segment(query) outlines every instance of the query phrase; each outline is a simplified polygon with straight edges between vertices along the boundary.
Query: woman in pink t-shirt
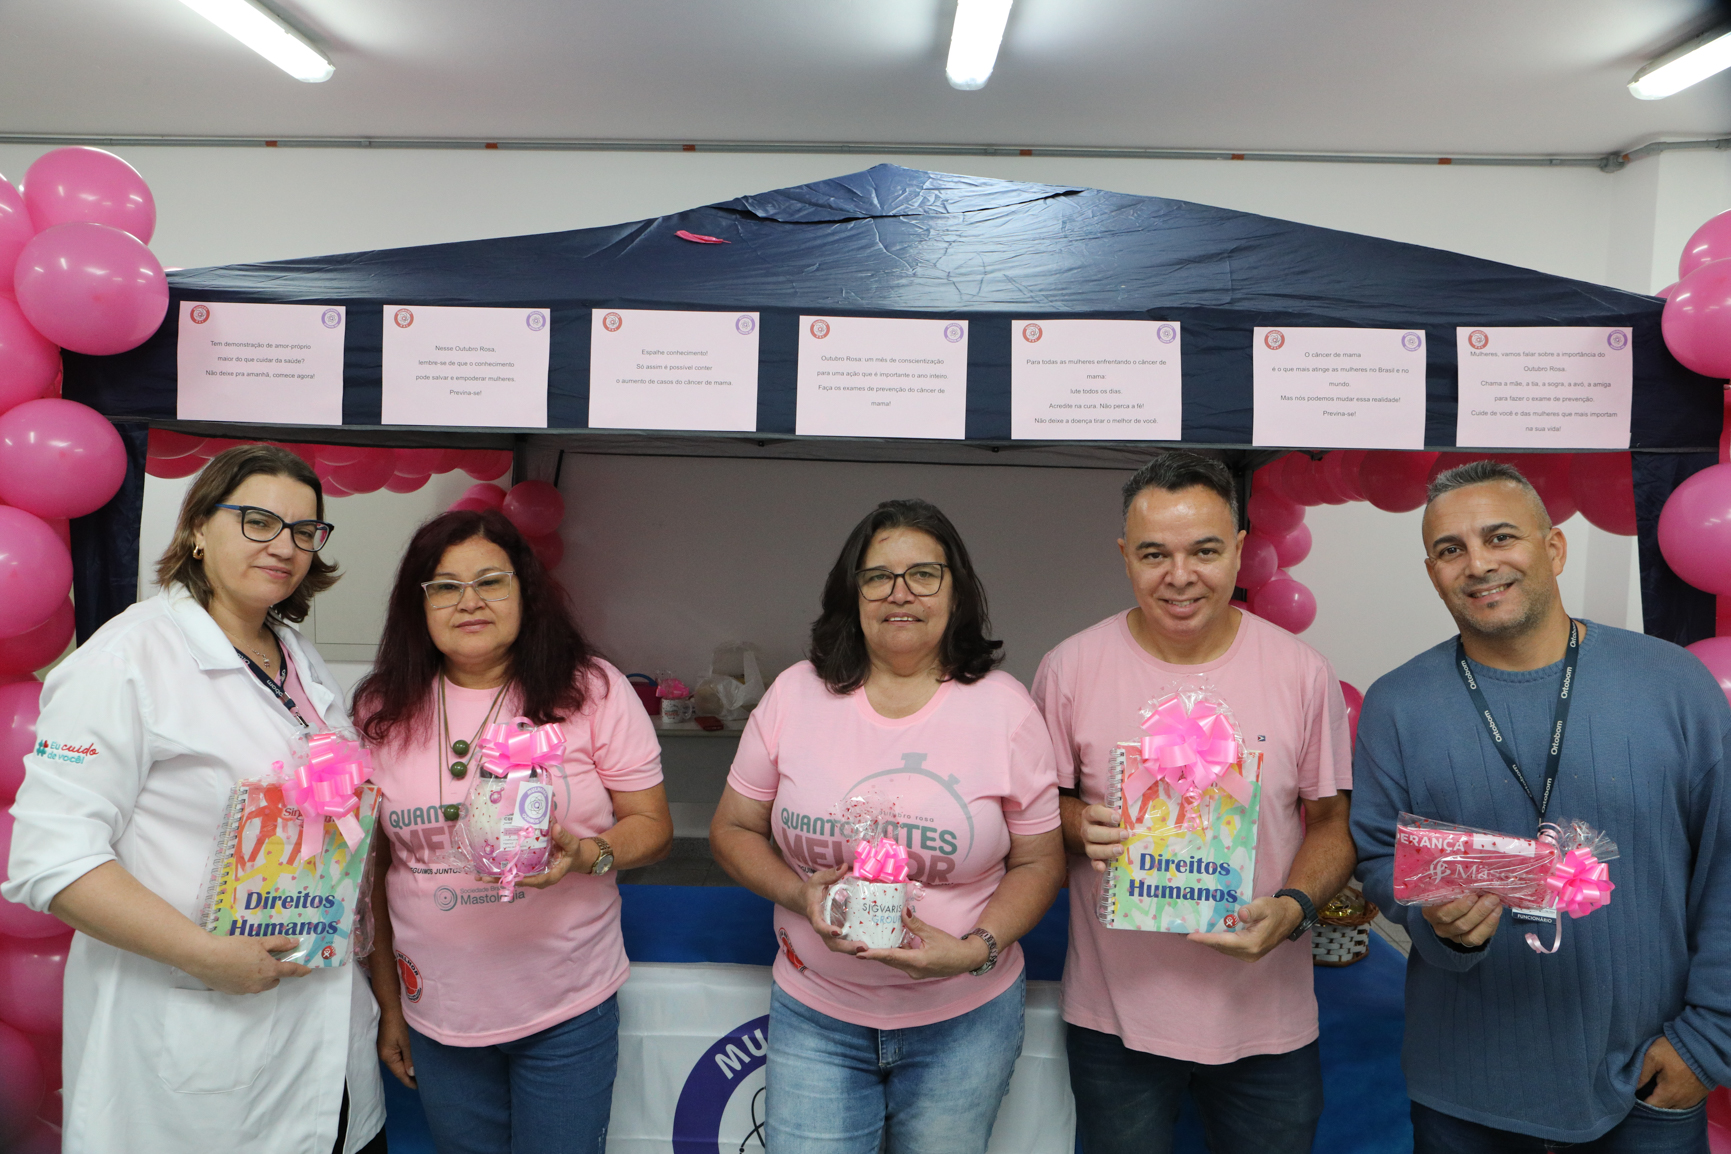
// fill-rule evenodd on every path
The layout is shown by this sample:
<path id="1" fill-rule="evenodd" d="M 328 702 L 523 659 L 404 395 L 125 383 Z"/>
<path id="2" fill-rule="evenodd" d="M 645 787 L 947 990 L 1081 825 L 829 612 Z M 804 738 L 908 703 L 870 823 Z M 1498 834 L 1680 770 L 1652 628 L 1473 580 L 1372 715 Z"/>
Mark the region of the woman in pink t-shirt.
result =
<path id="1" fill-rule="evenodd" d="M 508 1154 L 529 1139 L 537 1150 L 593 1154 L 604 1142 L 617 1057 L 617 991 L 627 977 L 615 870 L 649 864 L 665 855 L 673 835 L 650 718 L 619 671 L 593 654 L 576 627 L 565 596 L 523 537 L 498 511 L 448 512 L 424 524 L 409 544 L 397 575 L 375 671 L 357 688 L 355 715 L 375 749 L 375 776 L 384 794 L 375 957 L 396 959 L 371 971 L 380 1007 L 379 1055 L 404 1084 L 423 1089 L 422 1104 L 438 1150 Z M 488 725 L 519 717 L 563 728 L 564 760 L 553 779 L 556 855 L 546 872 L 518 880 L 513 901 L 500 902 L 500 887 L 450 863 L 451 834 L 477 766 L 480 738 Z"/>
<path id="2" fill-rule="evenodd" d="M 977 1154 L 984 1151 L 1022 1041 L 1024 981 L 1018 939 L 1035 925 L 1057 895 L 1064 872 L 1054 760 L 1044 723 L 1027 691 L 995 667 L 1001 643 L 987 639 L 986 599 L 958 533 L 940 510 L 922 500 L 884 502 L 854 528 L 829 575 L 810 643 L 810 658 L 780 675 L 749 721 L 711 830 L 713 856 L 741 883 L 776 902 L 777 954 L 769 1029 L 767 1128 L 771 1154 Z M 918 939 L 902 948 L 876 949 L 846 939 L 820 913 L 825 890 L 847 872 L 854 852 L 841 825 L 854 797 L 894 817 L 892 829 L 926 895 L 904 919 Z"/>

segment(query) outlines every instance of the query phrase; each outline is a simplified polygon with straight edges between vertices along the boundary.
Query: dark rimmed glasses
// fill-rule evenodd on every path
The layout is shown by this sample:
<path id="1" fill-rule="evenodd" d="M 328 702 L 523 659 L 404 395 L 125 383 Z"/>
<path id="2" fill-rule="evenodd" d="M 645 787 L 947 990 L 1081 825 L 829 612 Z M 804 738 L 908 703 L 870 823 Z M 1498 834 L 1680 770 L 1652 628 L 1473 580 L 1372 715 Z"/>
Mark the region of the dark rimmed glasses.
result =
<path id="1" fill-rule="evenodd" d="M 856 572 L 855 579 L 861 596 L 867 601 L 880 601 L 890 597 L 898 579 L 904 583 L 911 594 L 921 597 L 934 596 L 942 587 L 948 566 L 940 563 L 921 563 L 899 573 L 882 568 L 864 569 Z"/>
<path id="2" fill-rule="evenodd" d="M 335 529 L 332 524 L 316 520 L 306 520 L 289 523 L 269 510 L 252 506 L 229 504 L 216 504 L 215 508 L 233 510 L 240 516 L 242 532 L 246 539 L 258 543 L 268 543 L 276 539 L 285 528 L 289 530 L 294 546 L 302 551 L 315 553 L 322 549 Z"/>
<path id="3" fill-rule="evenodd" d="M 460 581 L 441 579 L 421 583 L 428 605 L 434 609 L 452 608 L 460 603 L 466 590 L 472 587 L 483 601 L 494 602 L 506 600 L 511 596 L 512 584 L 515 574 L 511 570 L 487 574 L 472 581 Z"/>

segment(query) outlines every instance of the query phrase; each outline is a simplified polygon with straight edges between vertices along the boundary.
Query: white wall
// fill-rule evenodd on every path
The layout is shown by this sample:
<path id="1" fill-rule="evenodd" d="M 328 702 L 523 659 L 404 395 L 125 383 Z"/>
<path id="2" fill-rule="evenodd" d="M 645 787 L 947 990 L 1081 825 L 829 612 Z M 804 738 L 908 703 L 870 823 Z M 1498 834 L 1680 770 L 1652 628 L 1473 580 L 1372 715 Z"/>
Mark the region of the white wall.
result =
<path id="1" fill-rule="evenodd" d="M 1731 204 L 1731 154 L 1669 153 L 1610 176 L 1594 170 L 1022 158 L 141 148 L 124 151 L 152 185 L 160 211 L 154 249 L 166 265 L 187 267 L 592 226 L 635 219 L 894 161 L 912 166 L 1176 197 L 1437 247 L 1645 292 L 1670 283 L 1680 243 L 1705 217 Z M 595 636 L 625 668 L 700 673 L 718 640 L 755 640 L 777 668 L 800 654 L 823 572 L 852 522 L 881 497 L 916 493 L 936 501 L 958 522 L 988 579 L 998 633 L 1008 644 L 1010 671 L 1026 679 L 1043 651 L 1064 635 L 1127 603 L 1113 545 L 1118 474 L 1105 471 L 567 457 L 563 485 L 568 501 L 566 577 Z M 1358 504 L 1310 511 L 1316 551 L 1294 574 L 1318 592 L 1319 616 L 1306 636 L 1360 687 L 1452 629 L 1423 576 L 1414 520 Z M 322 644 L 366 644 L 365 599 L 382 593 L 407 533 L 353 533 L 348 524 L 409 528 L 434 507 L 384 493 L 331 502 L 341 541 L 368 542 L 367 551 L 343 557 L 351 577 L 330 595 L 326 620 L 354 633 Z M 1571 608 L 1608 623 L 1639 625 L 1629 541 L 1589 530 L 1579 518 L 1567 526 L 1573 551 L 1563 590 Z M 43 149 L 0 145 L 0 171 L 16 180 Z M 179 498 L 173 482 L 150 483 L 147 523 Z"/>

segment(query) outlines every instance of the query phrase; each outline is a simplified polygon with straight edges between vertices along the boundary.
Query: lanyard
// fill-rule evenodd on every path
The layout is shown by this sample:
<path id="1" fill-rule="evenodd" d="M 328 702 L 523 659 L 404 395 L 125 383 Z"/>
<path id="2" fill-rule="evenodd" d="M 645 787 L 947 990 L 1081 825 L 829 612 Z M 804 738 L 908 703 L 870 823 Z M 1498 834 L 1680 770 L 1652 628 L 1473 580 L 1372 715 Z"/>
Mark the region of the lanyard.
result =
<path id="1" fill-rule="evenodd" d="M 271 692 L 303 729 L 311 729 L 310 725 L 298 711 L 296 702 L 288 697 L 284 689 L 280 686 L 245 652 L 236 647 L 236 651 L 256 678 Z M 283 664 L 283 675 L 286 683 L 287 662 L 286 651 L 279 643 L 279 651 Z"/>
<path id="2" fill-rule="evenodd" d="M 1559 767 L 1565 729 L 1571 703 L 1579 651 L 1579 623 L 1571 619 L 1570 637 L 1566 652 L 1560 694 L 1554 713 L 1551 741 L 1547 756 L 1542 798 L 1535 798 L 1507 740 L 1498 726 L 1472 671 L 1461 640 L 1457 635 L 1455 651 L 1457 669 L 1500 755 L 1537 810 L 1539 819 L 1543 822 Z"/>

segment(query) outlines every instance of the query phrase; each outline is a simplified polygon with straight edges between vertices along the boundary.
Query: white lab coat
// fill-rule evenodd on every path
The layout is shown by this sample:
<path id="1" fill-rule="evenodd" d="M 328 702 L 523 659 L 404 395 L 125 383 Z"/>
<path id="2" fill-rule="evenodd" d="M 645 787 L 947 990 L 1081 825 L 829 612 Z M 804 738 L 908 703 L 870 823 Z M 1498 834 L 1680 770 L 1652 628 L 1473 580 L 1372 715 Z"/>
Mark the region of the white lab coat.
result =
<path id="1" fill-rule="evenodd" d="M 6 899 L 45 911 L 59 890 L 111 859 L 182 913 L 194 917 L 231 786 L 289 758 L 300 727 L 244 664 L 213 618 L 179 585 L 112 619 L 47 677 L 35 751 L 25 759 L 26 777 L 18 796 Z M 76 933 L 64 976 L 64 1151 L 68 1154 L 183 1154 L 239 1150 L 254 1154 L 331 1154 L 345 1080 L 351 1097 L 346 1152 L 353 1152 L 375 1135 L 385 1118 L 375 1044 L 378 1010 L 363 970 L 353 962 L 290 979 L 259 995 L 228 995 L 211 990 L 189 974 Z M 347 721 L 339 688 L 313 648 L 292 628 L 277 628 L 316 709 L 330 726 Z M 64 753 L 44 757 L 45 741 Z"/>

